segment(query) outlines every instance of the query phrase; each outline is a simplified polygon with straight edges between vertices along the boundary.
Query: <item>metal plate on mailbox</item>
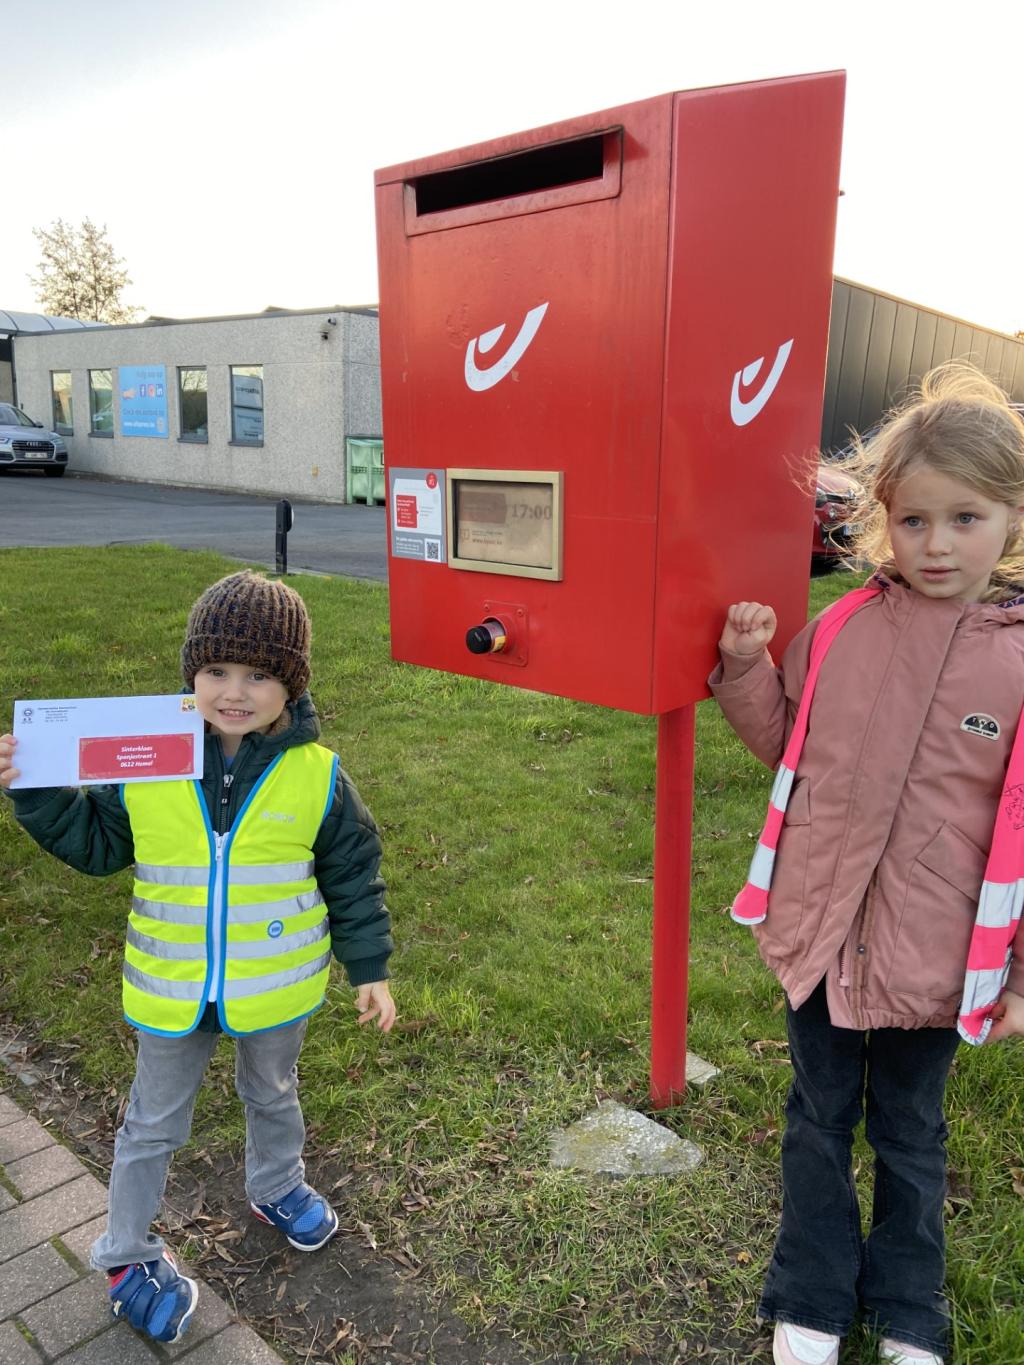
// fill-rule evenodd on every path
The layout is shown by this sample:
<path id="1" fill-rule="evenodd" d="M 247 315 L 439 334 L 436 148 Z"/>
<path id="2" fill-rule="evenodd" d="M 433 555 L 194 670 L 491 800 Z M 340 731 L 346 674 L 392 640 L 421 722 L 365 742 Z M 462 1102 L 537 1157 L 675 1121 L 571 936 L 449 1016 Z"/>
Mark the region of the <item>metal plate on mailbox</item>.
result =
<path id="1" fill-rule="evenodd" d="M 562 578 L 562 477 L 561 472 L 470 469 L 448 469 L 449 527 L 449 563 L 452 567 L 528 577 L 555 579 Z"/>

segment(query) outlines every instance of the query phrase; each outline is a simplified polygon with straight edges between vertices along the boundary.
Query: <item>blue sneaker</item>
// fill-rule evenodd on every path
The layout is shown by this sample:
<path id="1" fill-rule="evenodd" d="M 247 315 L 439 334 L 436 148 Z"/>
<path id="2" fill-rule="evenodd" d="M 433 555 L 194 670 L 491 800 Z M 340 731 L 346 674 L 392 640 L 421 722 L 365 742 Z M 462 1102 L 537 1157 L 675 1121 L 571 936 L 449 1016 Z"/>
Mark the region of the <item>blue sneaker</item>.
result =
<path id="1" fill-rule="evenodd" d="M 115 1275 L 108 1275 L 108 1290 L 113 1318 L 127 1321 L 133 1328 L 159 1342 L 174 1343 L 179 1341 L 188 1329 L 197 1303 L 198 1289 L 196 1282 L 178 1273 L 173 1256 L 164 1251 L 162 1259 L 146 1263 L 136 1263 L 126 1267 Z"/>
<path id="2" fill-rule="evenodd" d="M 338 1216 L 325 1199 L 305 1183 L 300 1183 L 277 1203 L 251 1204 L 252 1213 L 262 1221 L 274 1226 L 284 1233 L 292 1246 L 301 1251 L 313 1251 L 322 1248 L 338 1229 Z"/>

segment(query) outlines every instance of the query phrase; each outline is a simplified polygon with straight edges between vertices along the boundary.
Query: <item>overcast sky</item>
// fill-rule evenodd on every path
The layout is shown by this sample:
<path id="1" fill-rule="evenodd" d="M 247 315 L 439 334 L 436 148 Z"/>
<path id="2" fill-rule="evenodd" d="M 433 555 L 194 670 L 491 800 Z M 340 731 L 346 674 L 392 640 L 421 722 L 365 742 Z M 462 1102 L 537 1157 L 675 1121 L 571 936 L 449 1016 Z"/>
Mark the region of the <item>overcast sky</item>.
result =
<path id="1" fill-rule="evenodd" d="M 1024 330 L 1022 115 L 1024 4 L 1010 0 L 943 7 L 918 1 L 684 0 L 476 0 L 244 0 L 31 0 L 0 0 L 5 79 L 0 121 L 3 166 L 0 217 L 0 308 L 39 309 L 29 278 L 40 256 L 31 229 L 57 220 L 104 223 L 133 280 L 125 298 L 155 315 L 188 316 L 372 302 L 377 298 L 372 184 L 373 169 L 671 90 L 835 68 L 848 70 L 848 89 L 835 273 L 997 329 Z"/>

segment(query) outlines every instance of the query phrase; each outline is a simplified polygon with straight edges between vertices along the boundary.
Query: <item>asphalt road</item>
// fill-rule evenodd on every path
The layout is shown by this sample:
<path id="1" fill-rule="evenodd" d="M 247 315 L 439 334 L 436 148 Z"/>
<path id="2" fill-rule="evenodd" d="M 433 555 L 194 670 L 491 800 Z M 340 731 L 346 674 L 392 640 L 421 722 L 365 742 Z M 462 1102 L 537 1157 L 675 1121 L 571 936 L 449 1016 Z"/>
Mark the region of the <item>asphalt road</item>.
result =
<path id="1" fill-rule="evenodd" d="M 4 471 L 0 476 L 0 547 L 103 546 L 157 541 L 188 549 L 208 549 L 274 569 L 276 498 L 114 481 L 70 474 L 54 481 L 34 472 Z M 294 526 L 288 538 L 288 568 L 386 581 L 386 520 L 384 507 L 293 502 Z"/>

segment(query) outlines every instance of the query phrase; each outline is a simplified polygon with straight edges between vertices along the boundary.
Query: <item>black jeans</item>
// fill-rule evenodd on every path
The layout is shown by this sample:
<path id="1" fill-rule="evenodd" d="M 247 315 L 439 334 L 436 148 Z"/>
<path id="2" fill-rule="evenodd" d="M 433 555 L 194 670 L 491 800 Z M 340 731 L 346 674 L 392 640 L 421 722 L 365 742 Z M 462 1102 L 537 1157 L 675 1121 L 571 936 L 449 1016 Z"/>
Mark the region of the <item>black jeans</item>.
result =
<path id="1" fill-rule="evenodd" d="M 758 1315 L 845 1336 L 860 1306 L 871 1325 L 900 1341 L 942 1354 L 947 1346 L 948 1314 L 943 1292 L 945 1265 L 943 1206 L 946 1189 L 944 1087 L 959 1039 L 955 1029 L 876 1029 L 867 1033 L 834 1027 L 829 1021 L 824 980 L 798 1011 L 786 1006 L 794 1078 L 786 1105 L 787 1125 L 782 1146 L 783 1203 L 781 1223 Z M 875 1153 L 875 1189 L 870 1233 L 863 1237 L 851 1163 L 853 1131 L 866 1110 L 866 1136 Z"/>

